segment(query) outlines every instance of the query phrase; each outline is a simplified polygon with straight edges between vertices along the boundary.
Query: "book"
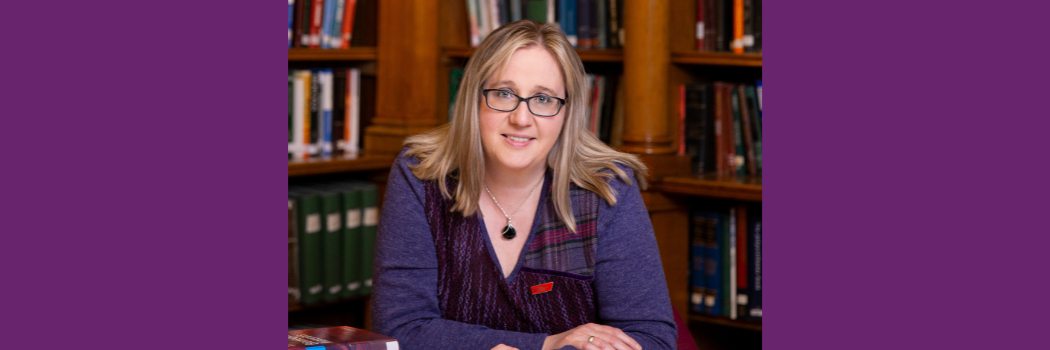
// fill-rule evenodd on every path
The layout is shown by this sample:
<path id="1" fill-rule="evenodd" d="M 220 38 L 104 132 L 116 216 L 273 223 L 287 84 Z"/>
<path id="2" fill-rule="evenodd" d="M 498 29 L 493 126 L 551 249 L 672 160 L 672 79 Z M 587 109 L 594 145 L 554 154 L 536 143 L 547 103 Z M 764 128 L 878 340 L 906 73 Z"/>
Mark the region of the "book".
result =
<path id="1" fill-rule="evenodd" d="M 510 15 L 510 11 L 509 4 L 508 0 L 494 0 L 497 5 L 498 15 L 497 17 L 501 25 L 504 24 L 509 23 Z"/>
<path id="2" fill-rule="evenodd" d="M 361 277 L 361 268 L 358 257 L 361 253 L 362 238 L 361 231 L 362 218 L 361 193 L 359 186 L 343 183 L 333 186 L 339 190 L 342 207 L 344 211 L 344 220 L 342 236 L 342 275 L 343 291 L 342 298 L 350 298 L 360 295 L 363 285 Z"/>
<path id="3" fill-rule="evenodd" d="M 621 47 L 618 34 L 620 25 L 622 20 L 619 13 L 618 14 L 619 5 L 617 0 L 608 0 L 607 8 L 608 12 L 608 31 L 607 35 L 608 41 L 608 48 L 612 49 Z"/>
<path id="4" fill-rule="evenodd" d="M 704 9 L 705 5 L 705 0 L 697 0 L 697 15 L 696 20 L 695 31 L 696 45 L 697 51 L 705 51 L 705 27 L 704 23 L 705 17 Z"/>
<path id="5" fill-rule="evenodd" d="M 343 24 L 345 20 L 347 0 L 336 0 L 334 19 L 332 22 L 329 48 L 334 49 L 340 49 L 345 48 L 343 45 Z"/>
<path id="6" fill-rule="evenodd" d="M 311 16 L 309 32 L 309 48 L 320 48 L 321 38 L 321 29 L 323 20 L 325 1 L 327 0 L 313 0 L 313 7 L 311 11 Z"/>
<path id="7" fill-rule="evenodd" d="M 591 22 L 593 17 L 592 14 L 593 9 L 591 7 L 593 0 L 576 0 L 576 12 L 577 16 L 576 20 L 577 30 L 577 49 L 592 49 L 594 45 L 593 44 L 592 26 Z"/>
<path id="8" fill-rule="evenodd" d="M 753 13 L 754 9 L 753 2 L 757 0 L 743 0 L 743 19 L 742 17 L 743 33 L 742 38 L 743 52 L 749 53 L 754 52 L 754 15 Z"/>
<path id="9" fill-rule="evenodd" d="M 705 299 L 705 313 L 716 316 L 723 314 L 723 295 L 726 289 L 722 282 L 724 263 L 722 257 L 724 256 L 723 249 L 726 245 L 725 241 L 727 237 L 723 236 L 725 222 L 720 214 L 714 213 L 707 213 L 708 221 L 707 219 L 708 226 L 706 232 L 707 249 L 705 253 L 705 261 L 704 265 L 707 278 L 705 281 L 705 289 L 707 292 Z"/>
<path id="10" fill-rule="evenodd" d="M 296 18 L 295 33 L 293 33 L 293 40 L 297 40 L 294 44 L 295 47 L 308 47 L 309 45 L 310 26 L 312 19 L 310 12 L 312 11 L 312 0 L 298 0 L 296 7 L 297 11 Z"/>
<path id="11" fill-rule="evenodd" d="M 735 300 L 736 310 L 735 314 L 738 319 L 745 318 L 749 311 L 748 303 L 749 291 L 748 279 L 749 273 L 748 266 L 748 233 L 747 208 L 744 204 L 738 204 L 736 208 L 736 267 L 736 291 Z"/>
<path id="12" fill-rule="evenodd" d="M 560 0 L 557 4 L 559 9 L 558 16 L 561 28 L 567 39 L 572 46 L 576 48 L 578 44 L 577 29 L 577 0 Z"/>
<path id="13" fill-rule="evenodd" d="M 701 213 L 695 210 L 690 213 L 690 265 L 689 270 L 690 292 L 690 310 L 696 312 L 704 312 L 704 301 L 706 293 L 704 286 L 706 277 L 704 266 L 704 253 L 707 249 L 705 239 L 706 239 L 707 217 Z"/>
<path id="14" fill-rule="evenodd" d="M 297 219 L 299 268 L 301 299 L 301 305 L 311 305 L 319 303 L 322 297 L 323 285 L 321 273 L 322 263 L 321 257 L 322 227 L 320 196 L 315 193 L 297 188 L 289 188 L 289 195 L 299 209 Z"/>
<path id="15" fill-rule="evenodd" d="M 595 37 L 594 41 L 596 49 L 607 49 L 609 46 L 609 40 L 608 36 L 609 26 L 608 22 L 609 18 L 609 10 L 607 7 L 607 0 L 594 0 L 595 4 L 594 10 L 596 19 L 592 28 L 592 32 L 594 32 Z"/>
<path id="16" fill-rule="evenodd" d="M 743 36 L 744 32 L 743 25 L 744 0 L 733 0 L 732 6 L 732 37 L 731 48 L 734 53 L 739 54 L 744 52 L 744 47 Z"/>
<path id="17" fill-rule="evenodd" d="M 748 175 L 754 176 L 758 176 L 755 158 L 754 137 L 752 131 L 752 120 L 749 106 L 746 95 L 747 86 L 742 84 L 737 87 L 739 100 L 742 130 L 742 139 L 743 139 L 746 162 L 746 170 Z"/>
<path id="18" fill-rule="evenodd" d="M 320 48 L 325 49 L 331 48 L 333 23 L 335 18 L 335 8 L 339 0 L 326 0 L 324 3 L 323 13 L 321 21 L 320 34 Z"/>
<path id="19" fill-rule="evenodd" d="M 531 20 L 535 22 L 542 23 L 547 22 L 547 1 L 543 0 L 525 0 L 525 18 Z"/>
<path id="20" fill-rule="evenodd" d="M 706 84 L 687 84 L 683 86 L 685 97 L 684 149 L 684 153 L 690 157 L 691 171 L 695 174 L 701 174 L 705 172 L 710 151 L 707 147 L 708 130 L 709 118 L 707 114 L 707 94 L 708 88 Z"/>
<path id="21" fill-rule="evenodd" d="M 366 295 L 371 293 L 373 270 L 373 263 L 377 229 L 379 214 L 377 204 L 377 194 L 378 190 L 376 185 L 368 182 L 358 182 L 361 191 L 362 223 L 361 230 L 361 263 L 360 267 L 361 275 L 361 280 L 363 281 L 362 290 L 358 295 Z"/>
<path id="22" fill-rule="evenodd" d="M 339 192 L 326 187 L 313 187 L 312 189 L 320 196 L 321 204 L 322 232 L 321 251 L 323 263 L 322 269 L 323 273 L 322 281 L 324 290 L 322 300 L 326 302 L 333 302 L 341 299 L 343 286 L 342 277 L 342 234 L 343 212 Z"/>
<path id="23" fill-rule="evenodd" d="M 295 146 L 294 141 L 294 121 L 295 103 L 294 99 L 295 95 L 295 74 L 294 70 L 289 70 L 288 75 L 288 156 L 291 160 L 294 156 L 294 148 Z"/>
<path id="24" fill-rule="evenodd" d="M 740 100 L 739 95 L 739 90 L 737 86 L 729 86 L 729 95 L 731 98 L 730 104 L 732 113 L 732 128 L 734 157 L 734 175 L 743 176 L 746 174 L 746 164 L 747 160 L 743 137 Z"/>
<path id="25" fill-rule="evenodd" d="M 288 0 L 288 48 L 291 48 L 293 44 L 294 13 L 295 7 L 295 0 Z"/>
<path id="26" fill-rule="evenodd" d="M 289 283 L 288 287 L 289 305 L 290 308 L 298 305 L 301 299 L 300 284 L 298 245 L 298 216 L 297 207 L 293 198 L 288 198 L 288 205 L 288 269 Z"/>
<path id="27" fill-rule="evenodd" d="M 363 126 L 361 124 L 361 105 L 362 95 L 360 70 L 356 68 L 352 68 L 348 70 L 347 79 L 347 92 L 345 105 L 346 111 L 346 118 L 344 131 L 344 139 L 346 143 L 344 152 L 352 154 L 357 154 L 360 149 L 360 137 Z"/>
<path id="28" fill-rule="evenodd" d="M 736 310 L 736 286 L 737 271 L 736 261 L 737 249 L 736 242 L 737 238 L 736 215 L 735 208 L 730 207 L 728 216 L 723 217 L 727 224 L 724 225 L 726 238 L 724 241 L 726 244 L 722 251 L 726 253 L 723 257 L 724 266 L 723 271 L 723 284 L 725 293 L 722 295 L 723 299 L 723 315 L 733 319 L 737 319 Z"/>
<path id="29" fill-rule="evenodd" d="M 325 157 L 331 156 L 333 150 L 332 135 L 333 130 L 332 126 L 333 116 L 333 86 L 334 84 L 333 73 L 331 69 L 323 69 L 318 71 L 321 82 L 321 91 L 322 95 L 321 104 L 321 115 L 320 126 L 321 132 L 319 146 L 321 155 Z"/>
<path id="30" fill-rule="evenodd" d="M 614 148 L 622 146 L 622 138 L 624 118 L 624 106 L 623 101 L 624 89 L 623 84 L 617 84 L 615 88 L 615 93 L 611 126 L 609 144 Z"/>
<path id="31" fill-rule="evenodd" d="M 346 349 L 367 350 L 399 350 L 398 340 L 380 334 L 356 328 L 345 326 L 336 327 L 316 328 L 300 330 L 289 330 L 288 335 L 288 350 Z"/>
<path id="32" fill-rule="evenodd" d="M 309 96 L 310 111 L 307 117 L 307 134 L 306 132 L 307 152 L 308 156 L 315 156 L 319 154 L 320 130 L 321 126 L 320 121 L 323 113 L 321 103 L 322 98 L 321 93 L 321 85 L 317 70 L 311 70 L 310 73 L 309 87 L 310 91 Z"/>
<path id="33" fill-rule="evenodd" d="M 515 22 L 520 20 L 523 18 L 522 13 L 522 0 L 509 0 L 509 8 L 510 12 L 509 17 L 509 22 Z"/>
<path id="34" fill-rule="evenodd" d="M 340 48 L 346 49 L 349 48 L 352 40 L 353 32 L 353 28 L 356 10 L 357 0 L 346 0 L 341 31 L 341 41 Z"/>
<path id="35" fill-rule="evenodd" d="M 468 17 L 470 41 L 471 46 L 475 48 L 479 46 L 481 41 L 479 15 L 478 0 L 466 0 L 468 13 L 467 17 Z"/>
<path id="36" fill-rule="evenodd" d="M 752 142 L 754 146 L 755 154 L 754 162 L 756 167 L 757 175 L 761 175 L 762 159 L 762 140 L 761 125 L 758 111 L 759 109 L 755 86 L 747 85 L 745 93 L 749 109 L 751 124 L 751 133 Z"/>
<path id="37" fill-rule="evenodd" d="M 761 320 L 762 314 L 762 271 L 761 267 L 762 263 L 762 231 L 761 206 L 753 207 L 748 218 L 748 223 L 749 245 L 748 249 L 749 263 L 748 267 L 749 273 L 748 277 L 750 286 L 749 309 L 748 317 L 754 320 Z"/>

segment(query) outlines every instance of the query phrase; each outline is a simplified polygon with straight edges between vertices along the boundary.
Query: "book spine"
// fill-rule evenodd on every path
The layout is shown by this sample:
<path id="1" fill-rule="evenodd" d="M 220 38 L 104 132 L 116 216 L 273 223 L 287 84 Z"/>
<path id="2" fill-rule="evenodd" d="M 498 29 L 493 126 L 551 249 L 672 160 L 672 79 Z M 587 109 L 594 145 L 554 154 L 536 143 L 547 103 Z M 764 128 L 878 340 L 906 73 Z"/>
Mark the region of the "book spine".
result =
<path id="1" fill-rule="evenodd" d="M 335 152 L 345 153 L 346 149 L 346 145 L 345 132 L 347 119 L 346 98 L 347 93 L 346 89 L 347 85 L 347 69 L 336 69 L 332 70 L 333 80 L 333 93 L 332 134 Z"/>
<path id="2" fill-rule="evenodd" d="M 342 274 L 340 270 L 342 254 L 341 250 L 342 244 L 342 211 L 338 194 L 334 192 L 325 190 L 322 196 L 322 213 L 324 233 L 322 243 L 322 253 L 324 264 L 322 269 L 323 273 L 323 283 L 325 291 L 322 299 L 326 302 L 334 302 L 341 298 L 343 284 L 341 280 Z"/>
<path id="3" fill-rule="evenodd" d="M 321 278 L 321 225 L 320 201 L 318 196 L 311 194 L 304 194 L 299 201 L 304 214 L 300 220 L 300 261 L 301 271 L 302 305 L 312 305 L 317 303 L 322 299 L 323 285 Z"/>
<path id="4" fill-rule="evenodd" d="M 591 20 L 591 0 L 577 0 L 577 27 L 578 49 L 592 49 Z"/>
<path id="5" fill-rule="evenodd" d="M 321 28 L 323 19 L 325 0 L 313 0 L 313 8 L 311 12 L 310 38 L 309 45 L 310 48 L 320 48 L 321 36 Z"/>
<path id="6" fill-rule="evenodd" d="M 299 71 L 293 70 L 295 77 L 293 84 L 293 101 L 294 105 L 293 110 L 294 114 L 293 116 L 292 143 L 291 151 L 292 149 L 294 159 L 303 159 L 303 151 L 302 147 L 304 143 L 305 130 L 305 121 L 308 109 L 307 96 L 308 90 L 306 87 L 306 79 L 303 71 Z"/>
<path id="7" fill-rule="evenodd" d="M 500 16 L 499 4 L 500 0 L 483 0 L 488 1 L 488 5 L 489 27 L 486 36 L 489 35 L 502 25 L 501 21 Z"/>
<path id="8" fill-rule="evenodd" d="M 753 24 L 754 28 L 753 32 L 754 38 L 753 52 L 760 53 L 762 52 L 761 46 L 762 40 L 761 41 L 762 27 L 762 21 L 761 0 L 753 0 L 753 10 Z"/>
<path id="9" fill-rule="evenodd" d="M 546 0 L 546 19 L 545 23 L 559 23 L 558 21 L 557 12 L 558 8 L 556 2 L 558 0 Z M 561 0 L 564 1 L 566 0 Z"/>
<path id="10" fill-rule="evenodd" d="M 707 127 L 707 123 L 704 109 L 706 108 L 705 101 L 705 96 L 706 90 L 704 84 L 690 84 L 684 86 L 685 110 L 684 136 L 685 146 L 684 153 L 690 157 L 691 161 L 692 172 L 696 174 L 703 174 L 705 167 L 705 152 Z"/>
<path id="11" fill-rule="evenodd" d="M 714 4 L 715 0 L 698 0 L 703 3 L 704 41 L 703 51 L 711 52 L 716 51 L 715 46 L 716 41 L 715 36 L 715 13 Z"/>
<path id="12" fill-rule="evenodd" d="M 510 22 L 515 22 L 523 19 L 522 10 L 522 0 L 510 0 L 509 8 L 510 10 Z"/>
<path id="13" fill-rule="evenodd" d="M 343 267 L 342 265 L 344 289 L 343 296 L 345 298 L 359 296 L 363 285 L 361 278 L 361 266 L 357 256 L 361 249 L 361 225 L 362 221 L 361 200 L 361 192 L 355 187 L 345 187 L 342 192 L 345 222 L 343 240 Z"/>
<path id="14" fill-rule="evenodd" d="M 294 18 L 295 0 L 288 0 L 288 48 L 291 48 L 293 44 L 293 32 Z"/>
<path id="15" fill-rule="evenodd" d="M 298 237 L 299 233 L 298 229 L 298 207 L 295 203 L 295 198 L 288 198 L 288 246 L 289 252 L 288 256 L 289 260 L 288 262 L 289 284 L 288 288 L 289 296 L 289 306 L 290 308 L 299 304 L 301 300 L 299 265 L 299 260 L 298 249 L 299 251 Z"/>
<path id="16" fill-rule="evenodd" d="M 499 23 L 504 24 L 509 23 L 510 15 L 509 0 L 496 0 L 498 7 L 498 15 Z"/>
<path id="17" fill-rule="evenodd" d="M 599 49 L 607 49 L 609 46 L 608 32 L 609 28 L 608 22 L 609 14 L 607 6 L 607 0 L 594 0 L 596 8 L 596 47 Z"/>
<path id="18" fill-rule="evenodd" d="M 722 234 L 725 223 L 720 214 L 709 214 L 709 230 L 708 241 L 710 245 L 705 256 L 705 268 L 707 271 L 708 278 L 705 284 L 708 292 L 707 299 L 705 299 L 705 308 L 708 314 L 717 316 L 722 315 L 723 294 L 726 289 L 723 283 L 723 260 L 725 243 L 726 237 Z"/>
<path id="19" fill-rule="evenodd" d="M 567 39 L 574 47 L 578 47 L 577 26 L 577 14 L 576 10 L 577 0 L 558 0 L 559 11 L 558 18 L 559 16 L 561 28 Z"/>
<path id="20" fill-rule="evenodd" d="M 753 0 L 743 0 L 743 32 L 742 39 L 743 51 L 749 53 L 754 52 L 754 29 Z"/>
<path id="21" fill-rule="evenodd" d="M 341 32 L 342 36 L 342 41 L 341 48 L 347 49 L 350 48 L 351 38 L 352 40 L 353 29 L 357 0 L 346 0 L 346 5 L 344 11 L 343 23 Z"/>
<path id="22" fill-rule="evenodd" d="M 332 34 L 331 36 L 332 23 L 334 20 L 334 16 L 335 11 L 334 8 L 338 0 L 326 0 L 324 6 L 320 34 L 321 32 L 321 40 L 320 47 L 324 49 L 331 48 L 331 44 Z"/>
<path id="23" fill-rule="evenodd" d="M 735 298 L 736 308 L 736 314 L 738 319 L 746 318 L 749 312 L 748 301 L 749 292 L 748 277 L 748 227 L 746 206 L 743 204 L 738 204 L 736 211 L 737 239 L 736 254 L 737 252 L 736 267 L 737 272 L 736 279 L 736 294 Z"/>
<path id="24" fill-rule="evenodd" d="M 377 189 L 374 184 L 366 183 L 362 192 L 362 219 L 361 270 L 361 274 L 363 282 L 362 290 L 362 294 L 366 295 L 371 293 L 373 272 L 373 262 L 379 213 L 377 206 Z"/>
<path id="25" fill-rule="evenodd" d="M 468 17 L 470 37 L 470 42 L 472 47 L 478 47 L 480 44 L 480 30 L 478 20 L 478 15 L 477 0 L 466 0 L 468 12 Z"/>
<path id="26" fill-rule="evenodd" d="M 361 95 L 360 74 L 360 70 L 356 68 L 352 68 L 348 79 L 350 86 L 350 94 L 348 98 L 351 102 L 349 107 L 349 120 L 347 124 L 349 131 L 347 137 L 347 143 L 349 151 L 355 154 L 360 150 L 360 106 Z"/>
<path id="27" fill-rule="evenodd" d="M 755 86 L 748 85 L 746 91 L 752 128 L 752 137 L 755 150 L 755 164 L 757 173 L 761 176 L 762 158 L 762 141 L 761 126 L 759 122 L 758 111 L 758 106 L 755 89 L 756 90 Z"/>
<path id="28" fill-rule="evenodd" d="M 714 51 L 727 51 L 727 46 L 725 38 L 725 20 L 726 6 L 725 2 L 730 0 L 713 0 L 712 2 L 714 6 L 713 20 L 713 27 L 715 43 Z"/>
<path id="29" fill-rule="evenodd" d="M 310 43 L 310 28 L 312 21 L 311 12 L 313 7 L 312 0 L 300 0 L 297 4 L 298 13 L 297 15 L 298 23 L 297 30 L 299 34 L 298 41 L 295 46 L 298 47 L 309 47 Z"/>
<path id="30" fill-rule="evenodd" d="M 304 71 L 305 93 L 304 119 L 303 132 L 303 143 L 300 145 L 302 154 L 304 159 L 308 158 L 312 152 L 313 125 L 315 121 L 316 102 L 315 83 L 314 75 L 312 71 Z"/>
<path id="31" fill-rule="evenodd" d="M 726 152 L 724 148 L 724 140 L 726 136 L 724 130 L 725 123 L 723 109 L 725 108 L 722 97 L 723 91 L 721 83 L 716 82 L 713 87 L 714 99 L 712 103 L 714 106 L 714 112 L 713 116 L 714 121 L 715 157 L 715 169 L 717 174 L 721 175 L 726 172 Z"/>
<path id="32" fill-rule="evenodd" d="M 289 70 L 288 75 L 288 156 L 291 160 L 294 156 L 294 150 L 295 146 L 294 141 L 294 125 L 295 103 L 294 99 L 295 93 L 294 87 L 295 75 L 295 70 Z"/>
<path id="33" fill-rule="evenodd" d="M 732 176 L 736 175 L 736 159 L 733 118 L 732 111 L 732 98 L 731 93 L 732 87 L 728 84 L 722 84 L 722 100 L 719 102 L 723 104 L 722 112 L 723 128 L 723 148 L 725 151 L 725 174 Z"/>
<path id="34" fill-rule="evenodd" d="M 621 19 L 619 17 L 617 0 L 609 0 L 607 5 L 609 20 L 607 37 L 608 35 L 608 47 L 612 49 L 620 48 L 619 38 L 617 34 L 619 29 Z"/>
<path id="35" fill-rule="evenodd" d="M 690 239 L 691 243 L 690 250 L 690 299 L 690 309 L 694 312 L 704 312 L 704 302 L 706 291 L 704 287 L 704 283 L 706 276 L 704 266 L 704 253 L 707 249 L 705 242 L 706 217 L 700 213 L 693 211 L 690 216 Z"/>
<path id="36" fill-rule="evenodd" d="M 737 249 L 736 242 L 737 238 L 736 215 L 735 208 L 729 207 L 729 214 L 726 218 L 727 222 L 727 245 L 726 249 L 728 253 L 725 260 L 726 266 L 724 280 L 726 287 L 726 293 L 723 306 L 725 311 L 725 315 L 732 319 L 737 319 L 736 295 L 737 279 L 737 266 L 736 261 Z"/>
<path id="37" fill-rule="evenodd" d="M 745 151 L 743 143 L 741 120 L 741 114 L 738 89 L 734 86 L 729 86 L 731 99 L 730 103 L 732 111 L 733 129 L 733 145 L 735 152 L 735 158 L 734 162 L 736 175 L 741 176 L 746 175 L 745 158 Z"/>
<path id="38" fill-rule="evenodd" d="M 750 252 L 752 273 L 750 283 L 751 287 L 751 295 L 749 316 L 753 319 L 761 320 L 762 314 L 762 222 L 760 214 L 751 216 L 752 225 L 750 245 L 752 249 Z"/>
<path id="39" fill-rule="evenodd" d="M 743 0 L 733 0 L 732 19 L 732 29 L 733 39 L 731 43 L 732 51 L 737 54 L 743 53 L 744 48 L 743 41 Z"/>
<path id="40" fill-rule="evenodd" d="M 331 156 L 333 148 L 332 140 L 333 140 L 332 134 L 333 130 L 332 126 L 333 118 L 333 105 L 334 101 L 333 92 L 333 88 L 334 82 L 332 70 L 326 69 L 321 72 L 323 78 L 322 82 L 323 86 L 323 139 L 321 153 L 324 156 Z"/>
<path id="41" fill-rule="evenodd" d="M 334 17 L 331 29 L 330 48 L 335 49 L 341 49 L 345 48 L 343 45 L 343 30 L 345 19 L 345 9 L 347 0 L 337 0 Z"/>
<path id="42" fill-rule="evenodd" d="M 704 0 L 697 0 L 697 17 L 695 29 L 696 47 L 697 51 L 705 51 L 705 47 L 704 40 L 705 36 L 704 15 Z"/>
<path id="43" fill-rule="evenodd" d="M 749 176 L 758 176 L 755 161 L 755 151 L 752 130 L 752 121 L 750 117 L 749 108 L 746 95 L 747 86 L 742 84 L 737 86 L 740 108 L 742 131 L 742 137 L 744 141 L 746 162 L 746 169 Z"/>

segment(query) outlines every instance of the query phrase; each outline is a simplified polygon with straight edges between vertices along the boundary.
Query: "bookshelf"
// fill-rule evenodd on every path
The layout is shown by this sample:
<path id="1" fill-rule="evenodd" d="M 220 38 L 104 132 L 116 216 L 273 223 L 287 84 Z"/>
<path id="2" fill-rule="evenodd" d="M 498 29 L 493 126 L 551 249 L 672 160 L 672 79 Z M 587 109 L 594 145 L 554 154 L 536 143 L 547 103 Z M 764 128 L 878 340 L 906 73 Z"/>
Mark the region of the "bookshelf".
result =
<path id="1" fill-rule="evenodd" d="M 622 150 L 638 155 L 650 168 L 650 188 L 642 193 L 653 223 L 673 305 L 685 319 L 698 344 L 713 348 L 751 347 L 756 341 L 761 345 L 761 323 L 740 321 L 691 313 L 688 305 L 689 227 L 689 208 L 694 202 L 725 201 L 760 204 L 762 199 L 762 178 L 743 177 L 739 178 L 689 174 L 689 158 L 676 155 L 678 147 L 678 85 L 699 81 L 747 82 L 761 79 L 762 55 L 695 51 L 696 0 L 624 0 L 625 47 L 612 50 L 577 50 L 588 73 L 621 74 L 625 90 Z M 462 66 L 472 57 L 465 0 L 391 0 L 379 2 L 365 18 L 372 19 L 372 39 L 348 50 L 323 50 L 289 49 L 289 66 L 342 65 L 360 67 L 376 78 L 374 97 L 363 102 L 373 105 L 370 113 L 362 112 L 362 154 L 358 156 L 340 156 L 327 159 L 289 162 L 289 182 L 316 176 L 340 176 L 380 178 L 400 150 L 405 137 L 434 128 L 446 122 L 449 104 L 449 71 Z M 336 307 L 366 314 L 367 298 L 305 310 L 289 310 L 290 315 Z M 720 333 L 733 334 L 727 338 Z"/>

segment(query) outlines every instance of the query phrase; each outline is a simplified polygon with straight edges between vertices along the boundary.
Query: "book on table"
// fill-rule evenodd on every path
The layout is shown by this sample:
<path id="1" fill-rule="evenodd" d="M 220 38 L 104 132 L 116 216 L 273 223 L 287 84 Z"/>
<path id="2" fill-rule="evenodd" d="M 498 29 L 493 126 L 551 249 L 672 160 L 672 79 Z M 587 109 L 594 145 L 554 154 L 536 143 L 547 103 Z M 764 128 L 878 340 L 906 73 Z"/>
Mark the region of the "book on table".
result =
<path id="1" fill-rule="evenodd" d="M 289 330 L 288 335 L 288 350 L 350 349 L 361 350 L 398 350 L 399 346 L 396 339 L 365 330 L 346 326 L 319 328 L 297 330 Z"/>

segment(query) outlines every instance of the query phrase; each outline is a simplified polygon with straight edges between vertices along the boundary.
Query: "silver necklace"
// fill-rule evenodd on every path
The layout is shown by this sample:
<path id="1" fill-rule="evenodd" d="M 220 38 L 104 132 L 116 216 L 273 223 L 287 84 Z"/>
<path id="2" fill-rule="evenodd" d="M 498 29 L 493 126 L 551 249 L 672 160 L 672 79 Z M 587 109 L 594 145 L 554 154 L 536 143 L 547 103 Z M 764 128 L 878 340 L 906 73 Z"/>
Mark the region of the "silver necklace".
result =
<path id="1" fill-rule="evenodd" d="M 498 202 L 492 193 L 488 190 L 487 184 L 483 184 L 487 192 L 493 200 L 496 205 L 507 219 L 507 223 L 501 231 L 503 239 L 508 240 L 513 239 L 516 235 L 516 230 L 513 226 L 511 222 L 511 218 L 517 213 L 524 204 L 531 196 L 539 186 L 543 182 L 541 177 L 541 180 L 533 189 L 523 202 L 519 206 L 514 212 L 508 215 L 502 207 Z"/>

